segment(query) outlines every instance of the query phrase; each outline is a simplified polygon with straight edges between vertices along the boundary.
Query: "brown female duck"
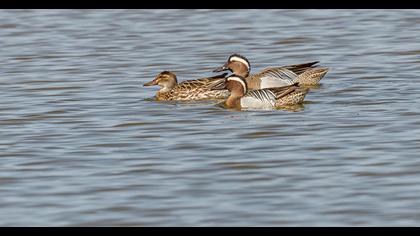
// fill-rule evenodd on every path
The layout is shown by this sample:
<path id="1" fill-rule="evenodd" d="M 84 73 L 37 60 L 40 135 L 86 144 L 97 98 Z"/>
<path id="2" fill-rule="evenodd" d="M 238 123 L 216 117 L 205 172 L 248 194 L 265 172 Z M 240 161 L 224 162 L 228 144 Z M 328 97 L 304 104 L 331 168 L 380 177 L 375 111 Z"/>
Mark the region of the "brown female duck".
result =
<path id="1" fill-rule="evenodd" d="M 218 99 L 226 99 L 229 95 L 229 91 L 225 89 L 226 90 L 211 90 L 210 87 L 216 83 L 224 80 L 224 77 L 228 74 L 226 73 L 212 77 L 204 78 L 193 80 L 189 80 L 178 83 L 176 75 L 174 73 L 167 71 L 163 71 L 156 76 L 154 80 L 146 83 L 142 86 L 153 86 L 157 85 L 160 86 L 160 90 L 156 94 L 156 100 L 195 100 Z"/>

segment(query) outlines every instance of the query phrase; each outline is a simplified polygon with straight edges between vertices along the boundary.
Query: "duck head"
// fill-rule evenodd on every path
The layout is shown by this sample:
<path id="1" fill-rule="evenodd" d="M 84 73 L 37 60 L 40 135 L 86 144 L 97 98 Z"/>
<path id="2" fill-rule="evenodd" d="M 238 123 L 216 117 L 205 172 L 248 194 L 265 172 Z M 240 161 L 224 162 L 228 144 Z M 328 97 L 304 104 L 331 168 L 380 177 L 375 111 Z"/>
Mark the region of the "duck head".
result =
<path id="1" fill-rule="evenodd" d="M 153 86 L 158 85 L 162 88 L 158 91 L 162 92 L 166 92 L 169 91 L 177 85 L 177 78 L 175 74 L 171 72 L 167 71 L 163 71 L 156 76 L 154 80 L 151 81 L 144 84 L 142 85 L 145 86 Z"/>
<path id="2" fill-rule="evenodd" d="M 244 77 L 244 78 L 248 76 L 251 68 L 248 59 L 241 55 L 237 54 L 234 54 L 229 57 L 227 61 L 223 66 L 216 69 L 212 72 L 219 72 L 228 70 L 232 72 L 233 74 L 238 75 Z"/>
<path id="3" fill-rule="evenodd" d="M 230 91 L 230 95 L 229 96 L 225 102 L 225 105 L 229 108 L 233 108 L 240 109 L 241 107 L 241 103 L 240 101 L 242 97 L 246 94 L 247 90 L 247 86 L 246 81 L 242 76 L 236 75 L 235 74 L 228 77 L 222 81 L 214 85 L 211 89 L 214 90 L 219 90 L 226 89 Z"/>
<path id="4" fill-rule="evenodd" d="M 229 76 L 222 81 L 212 86 L 211 90 L 222 90 L 226 89 L 230 91 L 232 96 L 237 96 L 242 97 L 246 93 L 248 89 L 247 87 L 246 80 L 241 76 L 237 75 L 233 75 Z"/>

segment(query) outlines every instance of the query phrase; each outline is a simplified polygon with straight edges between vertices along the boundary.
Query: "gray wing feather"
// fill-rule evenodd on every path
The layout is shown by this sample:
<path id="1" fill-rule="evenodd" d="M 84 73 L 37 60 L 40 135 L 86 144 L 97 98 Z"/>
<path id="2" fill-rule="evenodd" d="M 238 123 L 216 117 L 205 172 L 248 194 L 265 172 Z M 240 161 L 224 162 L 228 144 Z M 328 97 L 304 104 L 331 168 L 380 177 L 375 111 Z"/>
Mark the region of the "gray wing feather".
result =
<path id="1" fill-rule="evenodd" d="M 272 77 L 290 81 L 291 82 L 293 82 L 298 76 L 293 72 L 285 68 L 270 68 L 260 74 L 263 76 L 261 77 Z"/>
<path id="2" fill-rule="evenodd" d="M 271 103 L 276 100 L 275 94 L 271 91 L 267 89 L 264 89 L 260 90 L 252 90 L 248 91 L 246 95 L 244 96 L 252 97 L 261 101 L 262 102 L 267 102 Z"/>

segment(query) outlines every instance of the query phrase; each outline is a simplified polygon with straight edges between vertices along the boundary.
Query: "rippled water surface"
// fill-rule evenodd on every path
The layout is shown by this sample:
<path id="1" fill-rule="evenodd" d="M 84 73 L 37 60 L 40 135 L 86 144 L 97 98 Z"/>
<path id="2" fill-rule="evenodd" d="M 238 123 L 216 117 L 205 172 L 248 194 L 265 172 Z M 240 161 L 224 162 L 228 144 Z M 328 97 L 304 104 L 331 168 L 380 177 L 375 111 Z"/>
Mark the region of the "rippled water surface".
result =
<path id="1" fill-rule="evenodd" d="M 420 10 L 0 10 L 0 226 L 418 226 L 420 222 L 420 59 Z M 211 101 L 180 103 L 155 102 L 152 98 L 158 88 L 140 86 L 164 70 L 175 71 L 180 81 L 213 75 L 211 71 L 222 64 L 231 53 L 240 53 L 248 57 L 254 73 L 266 67 L 307 62 L 317 60 L 331 69 L 318 88 L 312 88 L 300 110 L 252 111 L 240 112 L 223 109 Z"/>

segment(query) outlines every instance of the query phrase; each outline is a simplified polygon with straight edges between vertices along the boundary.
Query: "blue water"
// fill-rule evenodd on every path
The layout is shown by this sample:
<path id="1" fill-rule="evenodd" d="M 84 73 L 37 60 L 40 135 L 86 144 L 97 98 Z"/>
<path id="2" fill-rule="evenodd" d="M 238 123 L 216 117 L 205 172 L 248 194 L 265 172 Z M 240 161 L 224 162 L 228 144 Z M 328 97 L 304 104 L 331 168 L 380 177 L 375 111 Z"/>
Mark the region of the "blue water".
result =
<path id="1" fill-rule="evenodd" d="M 420 10 L 352 10 L 341 10 L 0 10 L 0 226 L 417 226 L 420 221 L 420 120 L 420 79 Z M 211 101 L 184 103 L 166 103 L 151 100 L 158 88 L 140 86 L 165 69 L 174 71 L 180 81 L 214 75 L 211 71 L 222 65 L 231 53 L 241 53 L 250 60 L 253 73 L 267 67 L 300 63 L 318 60 L 330 70 L 318 88 L 313 88 L 307 96 L 305 104 L 299 110 L 254 111 L 240 112 L 223 109 Z"/>

